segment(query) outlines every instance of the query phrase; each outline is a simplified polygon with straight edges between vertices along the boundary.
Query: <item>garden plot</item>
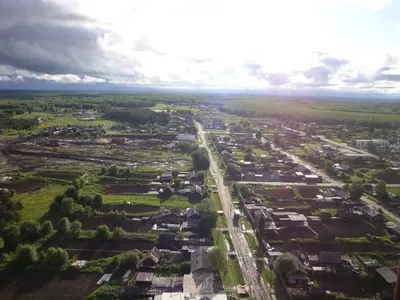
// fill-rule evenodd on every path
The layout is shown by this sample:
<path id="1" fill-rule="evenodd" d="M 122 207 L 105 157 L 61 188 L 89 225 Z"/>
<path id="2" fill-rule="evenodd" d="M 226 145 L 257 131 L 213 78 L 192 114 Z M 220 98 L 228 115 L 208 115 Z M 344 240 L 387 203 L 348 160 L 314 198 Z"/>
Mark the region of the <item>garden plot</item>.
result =
<path id="1" fill-rule="evenodd" d="M 103 225 L 107 225 L 111 230 L 116 227 L 120 227 L 128 232 L 149 232 L 151 229 L 153 224 L 148 222 L 141 222 L 135 221 L 128 219 L 120 218 L 113 216 L 107 216 L 103 217 L 82 218 L 78 220 L 82 223 L 82 229 L 87 230 L 95 230 L 98 226 Z"/>
<path id="2" fill-rule="evenodd" d="M 18 193 L 22 193 L 30 191 L 39 189 L 44 186 L 48 184 L 48 182 L 38 179 L 25 179 L 16 182 L 12 182 L 8 183 L 0 182 L 0 188 L 12 189 L 16 192 Z"/>
<path id="3" fill-rule="evenodd" d="M 38 177 L 51 178 L 69 181 L 72 181 L 81 176 L 82 174 L 78 172 L 65 172 L 47 171 L 41 171 L 34 174 L 34 176 Z"/>
<path id="4" fill-rule="evenodd" d="M 97 288 L 97 282 L 99 278 L 99 273 L 88 273 L 66 272 L 61 273 L 45 270 L 47 271 L 24 271 L 23 273 L 13 274 L 15 273 L 0 274 L 1 279 L 0 284 L 0 299 L 36 299 L 47 300 L 58 299 L 62 300 L 73 299 L 83 299 L 86 297 Z"/>
<path id="5" fill-rule="evenodd" d="M 376 227 L 370 223 L 366 222 L 354 222 L 348 223 L 341 220 L 336 220 L 332 219 L 330 222 L 325 224 L 329 229 L 333 233 L 334 233 L 336 237 L 347 237 L 351 238 L 358 237 L 364 237 L 368 234 L 379 236 L 383 236 L 387 233 L 381 228 Z"/>

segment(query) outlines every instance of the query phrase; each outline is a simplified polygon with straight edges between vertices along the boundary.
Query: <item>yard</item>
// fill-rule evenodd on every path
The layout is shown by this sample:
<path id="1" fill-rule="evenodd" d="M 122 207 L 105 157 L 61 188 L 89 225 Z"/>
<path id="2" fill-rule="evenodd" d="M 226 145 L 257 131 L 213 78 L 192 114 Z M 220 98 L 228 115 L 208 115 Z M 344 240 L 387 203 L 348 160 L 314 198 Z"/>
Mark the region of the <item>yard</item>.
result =
<path id="1" fill-rule="evenodd" d="M 68 185 L 51 184 L 36 191 L 16 194 L 15 198 L 21 201 L 23 205 L 22 216 L 22 220 L 40 220 L 45 214 L 48 210 L 50 205 L 53 201 L 56 195 L 64 193 Z"/>

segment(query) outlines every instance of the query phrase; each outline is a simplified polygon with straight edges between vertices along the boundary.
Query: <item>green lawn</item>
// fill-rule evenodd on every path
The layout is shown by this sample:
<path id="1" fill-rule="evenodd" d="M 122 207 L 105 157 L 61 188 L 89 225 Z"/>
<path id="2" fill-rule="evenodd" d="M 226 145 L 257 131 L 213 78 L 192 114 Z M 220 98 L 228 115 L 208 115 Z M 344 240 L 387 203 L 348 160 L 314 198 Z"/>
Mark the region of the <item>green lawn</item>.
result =
<path id="1" fill-rule="evenodd" d="M 259 158 L 262 156 L 260 155 L 265 155 L 264 159 L 270 159 L 271 157 L 268 151 L 258 148 L 255 147 L 253 150 L 253 153 Z"/>
<path id="2" fill-rule="evenodd" d="M 48 210 L 50 205 L 53 201 L 56 195 L 64 193 L 67 188 L 67 185 L 52 184 L 47 186 L 36 192 L 29 192 L 15 195 L 16 200 L 21 200 L 23 205 L 22 216 L 22 220 L 37 220 L 41 218 Z"/>
<path id="3" fill-rule="evenodd" d="M 154 195 L 148 195 L 126 194 L 103 194 L 103 204 L 122 204 L 128 202 L 138 204 L 144 204 L 156 206 L 160 206 L 164 208 L 176 208 L 174 207 L 183 208 L 188 208 L 193 206 L 191 205 L 186 197 L 178 196 L 172 196 L 171 198 L 164 200 L 160 200 L 160 198 Z"/>
<path id="4" fill-rule="evenodd" d="M 258 244 L 257 243 L 256 238 L 253 234 L 247 233 L 245 233 L 245 237 L 247 242 L 250 249 L 255 250 L 258 248 Z"/>
<path id="5" fill-rule="evenodd" d="M 387 188 L 387 192 L 389 192 L 393 193 L 398 196 L 400 196 L 400 188 Z"/>
<path id="6" fill-rule="evenodd" d="M 235 259 L 227 258 L 226 266 L 224 270 L 219 270 L 221 278 L 223 281 L 225 287 L 233 287 L 239 284 L 244 284 L 244 280 L 242 274 L 238 261 Z M 213 230 L 212 234 L 214 241 L 214 246 L 217 246 L 226 251 L 225 238 L 223 234 L 218 230 Z"/>

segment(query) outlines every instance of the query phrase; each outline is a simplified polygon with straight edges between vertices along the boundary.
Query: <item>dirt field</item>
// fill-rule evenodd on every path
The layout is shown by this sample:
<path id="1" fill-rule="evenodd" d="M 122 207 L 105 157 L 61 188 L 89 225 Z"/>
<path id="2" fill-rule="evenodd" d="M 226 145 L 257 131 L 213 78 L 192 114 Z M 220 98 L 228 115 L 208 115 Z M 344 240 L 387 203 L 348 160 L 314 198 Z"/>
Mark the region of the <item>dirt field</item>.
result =
<path id="1" fill-rule="evenodd" d="M 305 198 L 315 198 L 318 194 L 322 194 L 322 193 L 319 189 L 312 187 L 298 187 L 298 190 L 302 197 Z"/>
<path id="2" fill-rule="evenodd" d="M 97 288 L 96 283 L 101 276 L 99 273 L 54 273 L 51 271 L 24 271 L 24 274 L 0 274 L 0 299 L 8 300 L 13 299 L 30 299 L 51 300 L 56 299 L 60 300 L 75 299 L 83 299 L 86 297 Z"/>
<path id="3" fill-rule="evenodd" d="M 17 182 L 5 183 L 0 183 L 0 188 L 14 189 L 16 193 L 22 193 L 38 189 L 48 184 L 47 182 L 41 180 L 31 179 L 25 179 L 27 180 L 22 180 Z"/>
<path id="4" fill-rule="evenodd" d="M 268 198 L 279 199 L 289 199 L 294 198 L 295 195 L 292 189 L 288 189 L 284 188 L 286 189 L 267 189 L 263 190 L 262 194 L 264 195 Z"/>
<path id="5" fill-rule="evenodd" d="M 365 234 L 370 234 L 378 236 L 382 236 L 386 234 L 383 229 L 375 227 L 371 224 L 366 222 L 355 223 L 357 222 L 348 223 L 341 221 L 330 220 L 332 221 L 326 224 L 329 229 L 334 233 L 336 237 L 362 237 L 367 235 Z"/>
<path id="6" fill-rule="evenodd" d="M 82 174 L 77 173 L 61 172 L 46 172 L 42 171 L 44 172 L 37 172 L 37 173 L 33 175 L 37 177 L 51 178 L 69 181 L 73 181 L 74 180 Z"/>
<path id="7" fill-rule="evenodd" d="M 319 285 L 332 292 L 339 292 L 344 294 L 350 297 L 363 297 L 367 294 L 374 294 L 374 290 L 373 285 L 365 285 L 367 284 L 362 285 L 360 281 L 355 278 L 349 277 L 343 278 L 342 276 L 337 278 L 331 278 L 328 280 L 318 280 Z M 370 289 L 368 292 L 368 288 Z"/>
<path id="8" fill-rule="evenodd" d="M 127 219 L 112 217 L 95 217 L 91 218 L 83 218 L 78 220 L 82 223 L 82 228 L 85 230 L 92 230 L 96 229 L 100 225 L 107 225 L 111 230 L 115 227 L 120 227 L 129 232 L 149 232 L 152 227 L 152 223 L 137 222 Z"/>

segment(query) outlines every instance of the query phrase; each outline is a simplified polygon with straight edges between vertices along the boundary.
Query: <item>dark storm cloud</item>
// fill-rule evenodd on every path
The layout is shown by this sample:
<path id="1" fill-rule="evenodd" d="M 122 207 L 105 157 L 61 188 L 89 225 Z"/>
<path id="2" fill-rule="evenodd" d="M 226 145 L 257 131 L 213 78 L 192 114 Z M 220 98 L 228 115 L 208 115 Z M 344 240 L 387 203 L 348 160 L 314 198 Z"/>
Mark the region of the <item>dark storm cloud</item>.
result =
<path id="1" fill-rule="evenodd" d="M 256 63 L 247 63 L 243 65 L 249 70 L 251 75 L 261 80 L 267 80 L 270 85 L 277 86 L 284 85 L 291 82 L 288 74 L 286 73 L 269 73 L 263 72 L 262 67 L 260 64 Z"/>
<path id="2" fill-rule="evenodd" d="M 105 30 L 97 29 L 93 26 L 87 26 L 92 20 L 68 10 L 54 3 L 37 0 L 16 1 L 0 0 L 0 65 L 7 65 L 17 69 L 27 70 L 35 73 L 91 75 L 98 76 L 106 73 L 106 60 L 102 50 L 96 40 L 105 34 Z"/>

